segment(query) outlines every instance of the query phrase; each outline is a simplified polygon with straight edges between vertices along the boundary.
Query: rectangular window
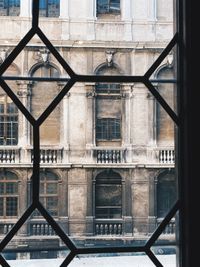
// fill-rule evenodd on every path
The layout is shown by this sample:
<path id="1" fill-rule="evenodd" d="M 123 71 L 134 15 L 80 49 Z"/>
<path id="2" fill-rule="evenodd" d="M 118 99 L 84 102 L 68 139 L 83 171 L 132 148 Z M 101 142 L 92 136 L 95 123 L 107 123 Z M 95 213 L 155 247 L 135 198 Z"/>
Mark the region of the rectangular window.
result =
<path id="1" fill-rule="evenodd" d="M 97 14 L 119 14 L 120 12 L 120 0 L 97 0 Z"/>
<path id="2" fill-rule="evenodd" d="M 0 16 L 19 16 L 20 12 L 20 0 L 0 0 Z"/>
<path id="3" fill-rule="evenodd" d="M 40 0 L 40 7 L 39 5 L 40 10 L 39 15 L 42 17 L 59 17 L 60 9 L 60 0 Z"/>
<path id="4" fill-rule="evenodd" d="M 120 139 L 121 137 L 121 121 L 120 119 L 112 118 L 103 118 L 101 119 L 97 119 L 96 130 L 96 139 L 101 140 L 107 140 Z"/>

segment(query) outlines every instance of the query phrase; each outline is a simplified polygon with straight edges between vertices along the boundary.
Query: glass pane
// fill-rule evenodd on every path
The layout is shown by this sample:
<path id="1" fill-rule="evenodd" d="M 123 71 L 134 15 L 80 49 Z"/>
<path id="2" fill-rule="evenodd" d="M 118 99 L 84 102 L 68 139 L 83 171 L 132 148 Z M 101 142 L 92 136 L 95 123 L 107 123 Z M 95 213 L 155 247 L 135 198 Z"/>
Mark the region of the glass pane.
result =
<path id="1" fill-rule="evenodd" d="M 5 186 L 3 182 L 2 184 L 0 181 L 0 194 L 4 194 L 4 186 Z"/>
<path id="2" fill-rule="evenodd" d="M 18 184 L 16 183 L 6 183 L 6 193 L 9 194 L 17 194 L 18 192 Z"/>
<path id="3" fill-rule="evenodd" d="M 1 216 L 5 215 L 3 214 L 4 210 L 3 204 L 4 202 L 4 198 L 0 197 L 0 216 Z"/>
<path id="4" fill-rule="evenodd" d="M 57 189 L 58 185 L 54 183 L 47 183 L 46 192 L 48 194 L 57 194 Z"/>
<path id="5" fill-rule="evenodd" d="M 16 197 L 7 197 L 6 200 L 6 216 L 17 216 L 18 214 L 18 198 Z"/>
<path id="6" fill-rule="evenodd" d="M 122 196 L 121 185 L 97 185 L 96 188 L 96 205 L 99 206 L 117 206 L 121 205 L 122 201 Z"/>

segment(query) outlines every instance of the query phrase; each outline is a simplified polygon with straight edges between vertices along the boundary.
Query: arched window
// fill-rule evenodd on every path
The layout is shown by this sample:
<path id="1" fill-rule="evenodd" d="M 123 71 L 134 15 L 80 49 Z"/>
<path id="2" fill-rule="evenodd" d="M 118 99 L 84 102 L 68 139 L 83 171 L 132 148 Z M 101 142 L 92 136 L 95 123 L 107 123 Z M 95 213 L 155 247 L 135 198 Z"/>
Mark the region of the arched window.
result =
<path id="1" fill-rule="evenodd" d="M 166 172 L 161 174 L 158 178 L 157 191 L 157 217 L 160 218 L 164 218 L 166 215 L 171 209 L 176 200 L 176 192 L 175 175 L 173 171 L 168 171 L 166 174 Z"/>
<path id="2" fill-rule="evenodd" d="M 20 12 L 20 0 L 0 0 L 0 16 L 19 16 Z"/>
<path id="3" fill-rule="evenodd" d="M 7 171 L 1 171 L 0 174 L 0 217 L 6 218 L 13 217 L 17 217 L 18 215 L 18 178 L 14 173 Z"/>
<path id="4" fill-rule="evenodd" d="M 0 96 L 0 145 L 17 145 L 18 141 L 18 110 L 16 106 L 8 96 L 2 93 Z"/>
<path id="5" fill-rule="evenodd" d="M 106 171 L 102 173 L 101 173 L 96 177 L 95 192 L 95 216 L 97 220 L 99 218 L 104 219 L 108 219 L 121 218 L 122 214 L 122 183 L 120 175 L 112 171 Z"/>
<path id="6" fill-rule="evenodd" d="M 174 139 L 174 122 L 157 101 L 156 106 L 156 114 L 157 134 L 157 144 L 162 146 L 173 145 Z M 175 86 L 171 83 L 158 83 L 158 84 L 157 88 L 160 94 L 168 104 L 174 111 L 175 108 L 175 103 L 174 99 L 175 95 Z M 173 68 L 171 67 L 165 67 L 160 70 L 157 76 L 158 79 L 173 79 Z"/>
<path id="7" fill-rule="evenodd" d="M 47 107 L 53 100 L 56 96 L 60 88 L 57 82 L 51 81 L 35 81 L 32 86 L 31 99 L 30 98 L 31 110 L 31 114 L 37 119 L 44 111 Z M 40 135 L 41 145 L 46 145 L 59 144 L 60 140 L 60 115 L 61 111 L 60 109 L 61 105 L 59 104 L 45 121 L 42 125 L 40 129 Z M 54 78 L 59 77 L 60 73 L 55 65 L 48 62 L 40 64 L 33 67 L 31 71 L 30 75 L 34 77 L 49 78 Z"/>
<path id="8" fill-rule="evenodd" d="M 40 0 L 39 7 L 39 15 L 42 17 L 59 17 L 60 11 L 60 0 Z"/>
<path id="9" fill-rule="evenodd" d="M 44 172 L 40 172 L 40 201 L 52 216 L 57 216 L 58 214 L 58 176 L 55 174 L 49 171 L 42 171 Z"/>
<path id="10" fill-rule="evenodd" d="M 121 88 L 120 84 L 102 83 L 96 83 L 95 90 L 97 95 L 96 100 L 96 141 L 121 141 L 121 129 L 122 107 L 121 98 L 120 94 Z M 97 74 L 100 75 L 119 75 L 118 69 L 113 65 L 109 67 L 107 65 L 103 65 L 98 69 Z"/>
<path id="11" fill-rule="evenodd" d="M 97 14 L 119 14 L 120 12 L 120 0 L 97 0 Z"/>

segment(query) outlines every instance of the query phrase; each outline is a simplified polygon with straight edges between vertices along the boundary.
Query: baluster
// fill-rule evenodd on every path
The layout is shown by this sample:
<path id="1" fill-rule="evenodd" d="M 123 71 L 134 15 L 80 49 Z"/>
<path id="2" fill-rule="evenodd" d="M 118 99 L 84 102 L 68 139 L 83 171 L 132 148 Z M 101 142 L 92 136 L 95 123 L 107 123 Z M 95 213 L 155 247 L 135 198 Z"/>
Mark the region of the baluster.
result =
<path id="1" fill-rule="evenodd" d="M 100 162 L 101 164 L 101 154 L 99 150 L 97 150 L 97 163 L 99 163 Z"/>
<path id="2" fill-rule="evenodd" d="M 3 154 L 3 163 L 6 163 L 6 151 L 4 149 Z"/>
<path id="3" fill-rule="evenodd" d="M 39 224 L 36 224 L 36 235 L 40 235 L 40 229 L 41 229 Z"/>
<path id="4" fill-rule="evenodd" d="M 100 227 L 100 234 L 103 235 L 104 229 L 103 224 L 101 224 Z"/>
<path id="5" fill-rule="evenodd" d="M 49 235 L 49 229 L 48 224 L 44 224 L 44 233 L 45 235 Z"/>
<path id="6" fill-rule="evenodd" d="M 99 235 L 99 224 L 96 224 L 96 228 L 95 226 L 96 230 L 96 234 Z"/>
<path id="7" fill-rule="evenodd" d="M 12 226 L 12 224 L 9 224 L 8 227 L 8 232 L 11 230 Z"/>
<path id="8" fill-rule="evenodd" d="M 117 233 L 117 225 L 115 224 L 114 223 L 113 230 L 114 235 L 118 234 Z"/>
<path id="9" fill-rule="evenodd" d="M 105 150 L 105 163 L 109 163 L 109 157 L 108 150 Z"/>
<path id="10" fill-rule="evenodd" d="M 56 164 L 57 162 L 57 152 L 59 151 L 55 150 L 54 149 L 53 156 L 53 160 Z"/>
<path id="11" fill-rule="evenodd" d="M 117 163 L 120 163 L 121 162 L 120 155 L 120 151 L 118 150 L 116 151 L 117 157 Z"/>
<path id="12" fill-rule="evenodd" d="M 8 225 L 6 223 L 4 226 L 3 233 L 6 234 L 7 234 L 8 230 Z"/>
<path id="13" fill-rule="evenodd" d="M 30 234 L 35 235 L 36 235 L 36 225 L 34 223 L 32 226 L 32 233 Z"/>
<path id="14" fill-rule="evenodd" d="M 120 224 L 118 224 L 117 231 L 118 235 L 121 235 L 122 233 L 122 225 Z"/>
<path id="15" fill-rule="evenodd" d="M 108 235 L 108 225 L 106 223 L 104 227 L 105 231 L 105 235 Z"/>
<path id="16" fill-rule="evenodd" d="M 112 235 L 113 229 L 113 225 L 111 224 L 109 224 L 109 234 Z"/>

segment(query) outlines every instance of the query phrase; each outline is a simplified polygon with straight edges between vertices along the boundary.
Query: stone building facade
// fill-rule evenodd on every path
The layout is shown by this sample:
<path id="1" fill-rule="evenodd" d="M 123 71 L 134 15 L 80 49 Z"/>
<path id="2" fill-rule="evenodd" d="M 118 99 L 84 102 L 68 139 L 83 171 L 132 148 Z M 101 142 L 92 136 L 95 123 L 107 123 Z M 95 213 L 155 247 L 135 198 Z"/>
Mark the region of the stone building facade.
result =
<path id="1" fill-rule="evenodd" d="M 170 209 L 176 198 L 174 163 L 174 124 L 168 115 L 156 101 L 144 84 L 136 83 L 113 84 L 88 82 L 75 84 L 42 125 L 40 131 L 41 153 L 40 194 L 41 202 L 63 229 L 78 244 L 85 245 L 141 244 L 148 238 Z M 110 75 L 143 75 L 161 53 L 173 36 L 173 1 L 153 0 L 123 0 L 119 1 L 73 0 L 56 0 L 54 1 L 40 1 L 40 18 L 39 27 L 74 71 L 79 74 Z M 0 98 L 0 236 L 3 237 L 31 203 L 32 153 L 33 140 L 32 127 L 1 88 Z M 23 104 L 35 118 L 39 117 L 67 82 L 68 75 L 36 34 L 4 74 L 7 83 Z M 0 61 L 2 62 L 31 27 L 31 0 L 16 0 L 5 6 L 5 1 L 0 1 L 0 19 L 3 31 L 0 32 Z M 35 211 L 10 244 L 10 248 L 24 247 L 33 248 L 39 245 L 44 248 L 61 246 L 62 242 L 39 213 Z M 175 110 L 175 86 L 171 83 L 162 83 L 158 80 L 174 78 L 173 52 L 163 62 L 152 76 L 153 84 L 170 106 Z M 166 242 L 174 242 L 174 221 L 173 219 L 161 238 Z M 25 80 L 10 80 L 9 76 L 20 77 L 34 77 L 35 81 Z M 62 78 L 59 82 L 35 79 L 44 77 L 51 78 Z M 25 257 L 43 257 L 39 252 L 30 252 Z M 23 257 L 24 253 L 18 253 L 16 257 Z"/>

